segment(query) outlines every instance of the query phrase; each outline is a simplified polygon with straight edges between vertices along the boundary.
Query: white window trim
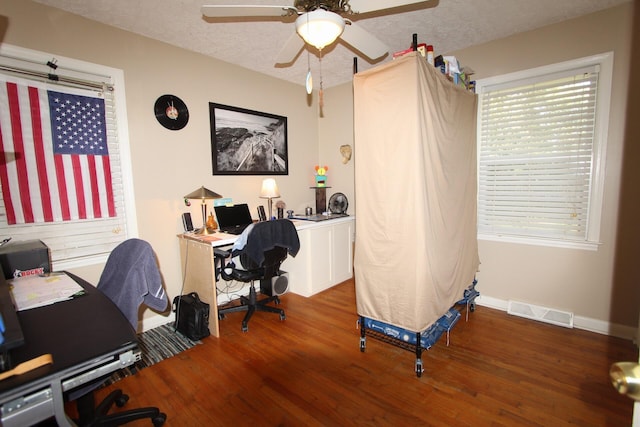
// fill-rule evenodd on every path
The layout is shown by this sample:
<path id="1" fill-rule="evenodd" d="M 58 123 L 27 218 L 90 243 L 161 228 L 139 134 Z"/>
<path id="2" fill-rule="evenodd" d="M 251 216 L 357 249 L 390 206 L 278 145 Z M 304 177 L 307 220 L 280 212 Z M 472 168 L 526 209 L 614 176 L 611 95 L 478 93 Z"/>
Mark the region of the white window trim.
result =
<path id="1" fill-rule="evenodd" d="M 73 78 L 73 69 L 78 72 L 111 77 L 114 85 L 121 94 L 115 98 L 116 114 L 118 125 L 118 139 L 120 146 L 120 157 L 122 178 L 124 183 L 123 192 L 126 216 L 127 232 L 127 238 L 137 237 L 138 233 L 131 158 L 126 104 L 124 71 L 119 69 L 66 57 L 6 44 L 0 44 L 0 55 L 18 58 L 40 64 L 45 64 L 54 58 L 65 65 L 65 73 Z M 63 270 L 90 265 L 105 263 L 109 254 L 85 257 L 80 260 L 59 261 L 52 267 L 58 270 Z"/>
<path id="2" fill-rule="evenodd" d="M 590 56 L 493 77 L 476 80 L 476 93 L 480 94 L 489 89 L 509 82 L 520 81 L 526 82 L 539 76 L 560 73 L 567 70 L 591 66 L 599 66 L 599 80 L 598 84 L 596 122 L 594 141 L 592 169 L 592 185 L 590 197 L 590 208 L 588 220 L 588 235 L 586 241 L 580 242 L 520 236 L 511 236 L 496 234 L 478 234 L 478 239 L 483 240 L 578 249 L 596 251 L 601 244 L 600 233 L 604 196 L 604 184 L 612 85 L 614 52 L 607 52 Z M 480 133 L 481 121 L 477 119 L 478 149 L 478 162 L 480 158 Z M 481 109 L 480 96 L 478 111 Z"/>

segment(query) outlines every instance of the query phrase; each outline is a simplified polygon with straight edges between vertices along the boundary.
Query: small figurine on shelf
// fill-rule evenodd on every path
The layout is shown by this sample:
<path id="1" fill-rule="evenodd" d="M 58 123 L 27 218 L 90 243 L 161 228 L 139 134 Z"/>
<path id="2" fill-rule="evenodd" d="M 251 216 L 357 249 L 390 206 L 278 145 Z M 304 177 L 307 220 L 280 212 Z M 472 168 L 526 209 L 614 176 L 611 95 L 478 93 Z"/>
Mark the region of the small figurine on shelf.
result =
<path id="1" fill-rule="evenodd" d="M 316 183 L 316 187 L 325 187 L 326 185 L 326 180 L 327 178 L 326 173 L 328 169 L 328 166 L 320 166 L 316 165 L 315 168 L 316 174 L 315 179 Z"/>
<path id="2" fill-rule="evenodd" d="M 213 233 L 218 227 L 217 223 L 212 213 L 209 213 L 209 216 L 206 222 L 206 226 L 207 230 L 209 233 Z"/>

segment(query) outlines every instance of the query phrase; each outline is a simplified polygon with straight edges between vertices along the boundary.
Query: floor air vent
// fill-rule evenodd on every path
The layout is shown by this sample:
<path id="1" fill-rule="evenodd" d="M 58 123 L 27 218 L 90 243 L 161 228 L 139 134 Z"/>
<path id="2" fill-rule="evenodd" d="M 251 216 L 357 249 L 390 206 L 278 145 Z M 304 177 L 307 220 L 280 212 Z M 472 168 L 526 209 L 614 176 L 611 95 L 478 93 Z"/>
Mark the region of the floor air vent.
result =
<path id="1" fill-rule="evenodd" d="M 508 307 L 507 311 L 509 314 L 544 322 L 564 327 L 573 328 L 573 313 L 558 310 L 510 300 L 508 303 Z"/>

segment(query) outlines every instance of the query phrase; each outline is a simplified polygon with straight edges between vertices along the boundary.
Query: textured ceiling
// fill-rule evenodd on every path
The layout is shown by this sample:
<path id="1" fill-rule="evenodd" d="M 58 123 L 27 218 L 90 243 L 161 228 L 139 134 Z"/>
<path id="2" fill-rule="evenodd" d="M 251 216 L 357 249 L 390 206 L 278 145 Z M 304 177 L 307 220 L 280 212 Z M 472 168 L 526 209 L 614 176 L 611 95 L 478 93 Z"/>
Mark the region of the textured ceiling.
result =
<path id="1" fill-rule="evenodd" d="M 290 66 L 275 65 L 275 58 L 280 49 L 295 29 L 294 22 L 284 23 L 278 20 L 265 21 L 247 19 L 243 22 L 207 22 L 199 10 L 202 4 L 292 5 L 294 0 L 49 0 L 34 0 L 39 3 L 51 6 L 101 22 L 285 80 L 304 85 L 307 68 L 307 51 L 303 50 L 295 62 Z M 408 48 L 411 43 L 413 33 L 417 33 L 419 43 L 433 44 L 436 54 L 449 52 L 605 9 L 632 0 L 431 0 L 412 10 L 360 19 L 356 23 L 389 46 L 390 54 L 377 63 L 391 60 L 391 53 Z M 334 45 L 323 49 L 322 74 L 325 88 L 351 81 L 354 57 L 358 57 L 358 70 L 362 71 L 375 65 L 339 41 Z M 311 70 L 317 83 L 320 71 L 316 49 L 311 48 Z"/>

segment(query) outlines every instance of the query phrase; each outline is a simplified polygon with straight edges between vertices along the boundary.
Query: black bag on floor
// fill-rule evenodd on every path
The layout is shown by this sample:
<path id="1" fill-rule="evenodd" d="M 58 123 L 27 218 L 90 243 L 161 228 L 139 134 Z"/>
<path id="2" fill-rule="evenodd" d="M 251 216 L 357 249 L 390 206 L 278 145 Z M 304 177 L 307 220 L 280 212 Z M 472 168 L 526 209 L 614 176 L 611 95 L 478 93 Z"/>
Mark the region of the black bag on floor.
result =
<path id="1" fill-rule="evenodd" d="M 208 326 L 209 320 L 209 304 L 202 302 L 196 292 L 180 296 L 176 296 L 173 301 L 173 312 L 175 312 L 175 328 L 184 335 L 192 340 L 199 340 L 210 335 Z"/>

